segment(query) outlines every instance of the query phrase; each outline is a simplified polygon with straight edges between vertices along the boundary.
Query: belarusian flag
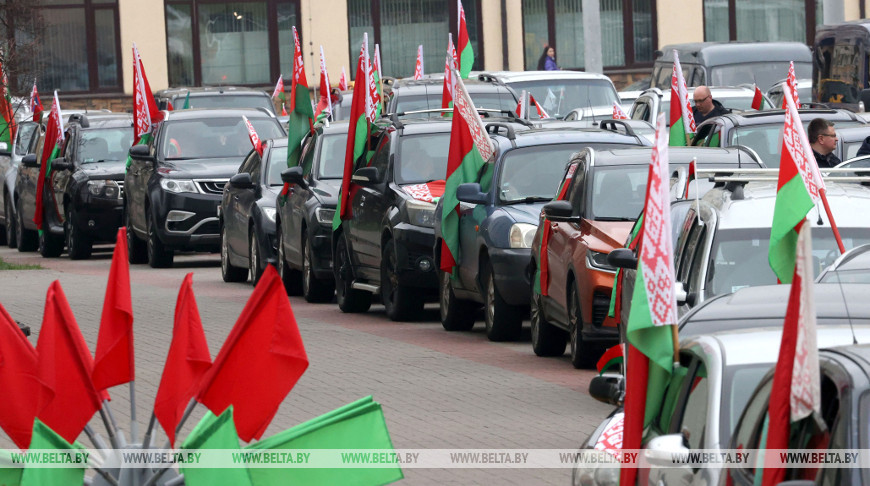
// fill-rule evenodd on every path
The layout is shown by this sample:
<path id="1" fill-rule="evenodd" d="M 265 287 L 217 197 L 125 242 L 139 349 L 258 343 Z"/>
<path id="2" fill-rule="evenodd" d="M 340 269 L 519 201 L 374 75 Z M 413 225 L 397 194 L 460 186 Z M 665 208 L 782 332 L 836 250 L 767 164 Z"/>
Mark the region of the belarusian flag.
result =
<path id="1" fill-rule="evenodd" d="M 754 94 L 753 99 L 751 104 L 751 108 L 755 110 L 761 110 L 764 104 L 763 99 L 763 95 L 761 91 L 757 85 L 754 85 Z"/>
<path id="2" fill-rule="evenodd" d="M 339 79 L 338 89 L 341 91 L 347 91 L 348 89 L 348 85 L 346 73 L 344 67 L 342 67 L 341 72 L 340 81 Z"/>
<path id="3" fill-rule="evenodd" d="M 549 270 L 548 255 L 548 242 L 551 228 L 545 217 L 541 222 L 541 237 L 539 257 L 539 264 L 535 274 L 534 291 L 544 296 L 548 295 Z M 568 167 L 565 175 L 554 200 L 564 200 L 568 188 L 578 165 L 577 163 L 572 163 Z M 527 92 L 523 91 L 522 99 Z"/>
<path id="4" fill-rule="evenodd" d="M 333 112 L 331 99 L 330 86 L 323 48 L 321 44 L 320 49 L 320 70 L 319 101 L 318 101 L 315 113 L 315 119 L 319 119 L 324 112 L 327 117 Z"/>
<path id="5" fill-rule="evenodd" d="M 530 119 L 530 107 L 534 106 L 540 119 L 546 119 L 550 117 L 529 92 L 523 90 L 522 92 L 515 112 L 518 118 L 525 119 Z"/>
<path id="6" fill-rule="evenodd" d="M 423 45 L 419 45 L 418 48 L 415 66 L 415 69 L 413 77 L 414 80 L 420 80 L 423 78 L 424 72 Z"/>
<path id="7" fill-rule="evenodd" d="M 777 191 L 769 247 L 769 262 L 772 269 L 782 283 L 790 283 L 795 266 L 795 248 L 797 244 L 797 227 L 809 211 L 819 200 L 819 192 L 825 188 L 812 152 L 791 92 L 787 89 L 783 91 L 786 105 Z"/>
<path id="8" fill-rule="evenodd" d="M 283 74 L 280 74 L 277 81 L 271 97 L 273 100 L 278 99 L 282 104 L 286 102 L 286 96 L 284 86 L 283 78 Z"/>
<path id="9" fill-rule="evenodd" d="M 348 133 L 342 184 L 333 221 L 333 232 L 341 226 L 342 221 L 351 217 L 350 201 L 353 183 L 351 181 L 352 172 L 358 159 L 366 155 L 371 124 L 375 122 L 375 108 L 377 95 L 368 50 L 368 36 L 365 32 L 358 61 L 350 113 Z"/>
<path id="10" fill-rule="evenodd" d="M 792 425 L 815 414 L 821 416 L 819 361 L 817 345 L 816 318 L 813 285 L 813 262 L 810 224 L 803 218 L 794 230 L 799 234 L 794 256 L 795 264 L 778 357 L 775 368 L 768 409 L 768 420 L 766 449 L 788 449 Z M 775 485 L 785 480 L 785 468 L 764 468 L 762 485 Z"/>
<path id="11" fill-rule="evenodd" d="M 162 118 L 158 109 L 145 73 L 144 66 L 134 42 L 133 47 L 133 99 L 134 105 L 133 109 L 134 127 L 134 145 L 149 143 L 153 135 L 152 130 L 153 126 Z M 128 169 L 132 160 L 128 154 L 127 163 Z"/>
<path id="12" fill-rule="evenodd" d="M 384 99 L 383 92 L 383 76 L 381 70 L 381 63 L 379 45 L 375 44 L 374 56 L 372 60 L 372 69 L 374 81 L 378 95 L 375 110 L 376 113 L 375 118 L 379 118 L 383 111 L 383 103 Z"/>
<path id="13" fill-rule="evenodd" d="M 606 350 L 605 352 L 596 364 L 596 368 L 599 374 L 603 374 L 603 372 L 613 366 L 620 364 L 624 362 L 624 351 L 623 344 L 618 344 Z"/>
<path id="14" fill-rule="evenodd" d="M 627 115 L 622 109 L 619 104 L 614 101 L 613 104 L 613 111 L 612 118 L 615 119 L 630 119 Z"/>
<path id="15" fill-rule="evenodd" d="M 458 70 L 458 61 L 456 51 L 452 41 L 452 35 L 448 33 L 448 42 L 447 55 L 445 59 L 445 71 L 443 83 L 441 109 L 448 109 L 452 107 L 454 94 L 454 83 L 452 72 Z"/>
<path id="16" fill-rule="evenodd" d="M 295 25 L 293 31 L 294 46 L 293 69 L 290 99 L 290 104 L 288 130 L 288 150 L 287 161 L 288 167 L 293 167 L 298 165 L 302 149 L 301 143 L 307 134 L 313 130 L 313 122 L 314 114 L 311 103 L 300 43 Z"/>
<path id="17" fill-rule="evenodd" d="M 667 129 L 663 113 L 657 119 L 657 127 L 647 185 L 645 208 L 637 272 L 631 309 L 626 335 L 629 346 L 629 352 L 626 375 L 625 416 L 625 432 L 623 445 L 625 449 L 640 449 L 643 431 L 657 414 L 662 404 L 666 386 L 673 371 L 676 345 L 675 341 L 677 320 L 670 209 Z M 625 467 L 621 471 L 620 484 L 635 484 L 637 468 Z"/>
<path id="18" fill-rule="evenodd" d="M 547 119 L 551 117 L 548 114 L 539 103 L 535 100 L 534 96 L 530 92 L 529 98 L 530 96 L 530 104 L 534 105 L 540 119 Z"/>
<path id="19" fill-rule="evenodd" d="M 440 266 L 443 271 L 450 273 L 459 260 L 459 201 L 455 195 L 459 184 L 475 181 L 481 168 L 493 158 L 495 150 L 491 141 L 487 135 L 484 125 L 458 73 L 454 70 L 452 74 L 455 79 L 453 116 L 447 166 L 445 191 L 442 197 L 443 203 L 441 229 L 443 241 L 441 249 Z"/>
<path id="20" fill-rule="evenodd" d="M 799 99 L 796 82 L 796 78 L 793 60 L 790 64 L 789 71 L 786 80 L 786 86 L 783 87 L 783 93 L 789 90 L 792 94 L 795 106 L 800 110 L 801 106 Z M 787 108 L 786 103 L 785 97 L 784 96 L 782 108 L 785 109 Z"/>
<path id="21" fill-rule="evenodd" d="M 8 79 L 4 67 L 0 64 L 0 91 L 0 115 L 2 115 L 2 119 L 0 119 L 0 141 L 6 142 L 10 146 L 14 140 L 16 131 L 16 125 L 14 117 L 14 111 L 12 107 L 11 97 L 8 90 Z"/>
<path id="22" fill-rule="evenodd" d="M 40 231 L 42 230 L 44 209 L 43 200 L 43 194 L 46 186 L 50 187 L 51 167 L 51 161 L 58 157 L 62 148 L 64 137 L 64 129 L 62 117 L 56 90 L 55 90 L 46 130 L 44 143 L 42 153 L 40 159 L 40 168 L 36 186 L 36 195 L 34 221 Z"/>
<path id="23" fill-rule="evenodd" d="M 670 131 L 669 138 L 671 146 L 687 146 L 690 138 L 696 129 L 692 108 L 689 102 L 689 98 L 677 51 L 674 49 L 674 60 L 671 87 L 669 119 L 670 123 Z"/>
<path id="24" fill-rule="evenodd" d="M 33 114 L 33 121 L 38 123 L 41 121 L 44 110 L 41 100 L 38 93 L 36 81 L 34 80 L 30 98 L 30 109 Z"/>
<path id="25" fill-rule="evenodd" d="M 458 24 L 458 46 L 460 74 L 463 79 L 468 79 L 471 70 L 474 63 L 475 58 L 470 41 L 467 28 L 465 15 L 461 0 L 457 0 Z"/>
<path id="26" fill-rule="evenodd" d="M 622 284 L 623 280 L 621 274 L 622 269 L 617 267 L 612 288 L 610 305 L 607 316 L 615 318 L 618 323 L 623 324 L 621 320 L 621 306 L 623 286 Z M 643 223 L 643 216 L 642 214 L 635 223 L 631 230 L 629 237 L 629 242 L 625 247 L 631 250 L 635 250 L 639 244 L 641 231 Z"/>
<path id="27" fill-rule="evenodd" d="M 264 146 L 263 142 L 259 137 L 255 129 L 252 124 L 244 114 L 242 117 L 248 131 L 250 141 L 255 151 L 262 157 L 264 150 Z"/>

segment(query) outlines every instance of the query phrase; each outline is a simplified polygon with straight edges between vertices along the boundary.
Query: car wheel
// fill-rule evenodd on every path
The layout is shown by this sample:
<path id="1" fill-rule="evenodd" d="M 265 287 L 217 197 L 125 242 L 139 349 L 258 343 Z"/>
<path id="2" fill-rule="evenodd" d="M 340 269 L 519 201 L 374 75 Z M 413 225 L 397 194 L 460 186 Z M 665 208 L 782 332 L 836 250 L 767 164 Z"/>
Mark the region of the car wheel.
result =
<path id="1" fill-rule="evenodd" d="M 278 225 L 277 230 L 279 239 L 278 248 L 278 272 L 288 295 L 299 295 L 302 286 L 301 279 L 299 272 L 291 268 L 287 262 L 284 246 L 285 243 L 282 226 Z"/>
<path id="2" fill-rule="evenodd" d="M 173 266 L 174 256 L 174 251 L 166 248 L 159 238 L 155 223 L 149 211 L 145 213 L 148 226 L 148 239 L 146 245 L 147 254 L 149 266 L 153 268 L 167 268 Z"/>
<path id="3" fill-rule="evenodd" d="M 229 257 L 229 252 L 227 236 L 225 228 L 222 224 L 221 227 L 221 243 L 220 247 L 221 257 L 221 268 L 222 278 L 224 282 L 246 282 L 249 272 L 247 268 L 241 267 L 237 267 L 231 264 Z"/>
<path id="4" fill-rule="evenodd" d="M 42 231 L 38 232 L 38 251 L 40 255 L 46 258 L 56 258 L 62 254 L 64 247 L 64 238 L 51 234 L 47 228 Z"/>
<path id="5" fill-rule="evenodd" d="M 394 321 L 406 321 L 420 316 L 424 306 L 424 301 L 420 292 L 401 284 L 398 277 L 398 262 L 397 249 L 393 240 L 388 240 L 383 243 L 381 266 L 381 299 L 388 317 Z"/>
<path id="6" fill-rule="evenodd" d="M 66 244 L 69 258 L 74 260 L 87 259 L 91 256 L 93 244 L 91 238 L 84 234 L 75 223 L 77 220 L 77 213 L 74 207 L 67 211 L 65 227 Z"/>
<path id="7" fill-rule="evenodd" d="M 249 268 L 250 280 L 253 286 L 256 286 L 260 279 L 265 269 L 262 263 L 262 257 L 255 228 L 251 227 L 249 230 Z"/>
<path id="8" fill-rule="evenodd" d="M 472 329 L 475 323 L 474 315 L 477 306 L 473 302 L 457 299 L 452 289 L 451 274 L 446 272 L 441 271 L 439 274 L 439 302 L 441 323 L 444 329 L 448 331 L 466 331 Z"/>
<path id="9" fill-rule="evenodd" d="M 582 318 L 579 293 L 576 282 L 573 282 L 568 311 L 569 316 L 569 329 L 571 362 L 575 369 L 588 368 L 595 365 L 597 357 L 589 344 L 583 341 L 582 336 L 583 323 Z"/>
<path id="10" fill-rule="evenodd" d="M 306 232 L 303 232 L 301 241 L 302 243 L 302 249 L 303 265 L 301 283 L 302 281 L 302 293 L 306 301 L 312 303 L 322 303 L 331 301 L 335 293 L 334 280 L 330 281 L 326 281 L 317 278 L 314 272 L 313 260 L 311 246 Z"/>
<path id="11" fill-rule="evenodd" d="M 24 217 L 23 212 L 19 211 L 15 220 L 16 222 L 16 226 L 17 248 L 19 252 L 24 252 L 35 251 L 38 247 L 38 236 L 37 231 L 26 229 L 24 225 Z M 21 209 L 21 201 L 19 200 L 16 206 Z"/>
<path id="12" fill-rule="evenodd" d="M 565 333 L 548 322 L 543 311 L 543 296 L 533 291 L 531 300 L 530 315 L 531 339 L 533 350 L 537 356 L 547 357 L 550 356 L 560 356 L 564 354 L 567 343 L 567 339 Z"/>
<path id="13" fill-rule="evenodd" d="M 509 341 L 518 339 L 521 333 L 523 313 L 521 307 L 507 304 L 501 296 L 494 282 L 494 273 L 491 267 L 486 266 L 483 277 L 485 284 L 485 320 L 487 336 L 491 341 Z"/>
<path id="14" fill-rule="evenodd" d="M 333 260 L 337 301 L 339 308 L 346 313 L 356 313 L 365 312 L 370 308 L 372 295 L 368 292 L 351 288 L 352 280 L 352 270 L 350 257 L 345 234 L 342 232 L 339 236 Z"/>
<path id="15" fill-rule="evenodd" d="M 16 217 L 13 210 L 9 196 L 5 197 L 5 214 L 6 226 L 5 230 L 6 238 L 6 242 L 9 248 L 16 248 L 17 244 L 16 224 L 15 219 Z"/>
<path id="16" fill-rule="evenodd" d="M 131 264 L 142 264 L 147 262 L 147 252 L 146 243 L 140 240 L 136 235 L 133 229 L 129 208 L 125 206 L 124 211 L 127 243 L 128 249 L 128 262 Z"/>

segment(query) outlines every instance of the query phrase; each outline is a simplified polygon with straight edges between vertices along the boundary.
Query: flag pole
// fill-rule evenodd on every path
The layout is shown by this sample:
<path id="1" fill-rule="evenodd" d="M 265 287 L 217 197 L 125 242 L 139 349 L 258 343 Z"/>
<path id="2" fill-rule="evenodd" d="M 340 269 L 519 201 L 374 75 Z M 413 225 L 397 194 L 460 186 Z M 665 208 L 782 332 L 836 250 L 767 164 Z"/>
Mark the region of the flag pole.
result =
<path id="1" fill-rule="evenodd" d="M 117 438 L 115 434 L 117 427 L 113 418 L 110 413 L 107 413 L 108 407 L 108 401 L 103 399 L 103 407 L 99 410 L 101 418 L 106 428 L 111 443 L 114 448 L 119 448 L 118 442 Z"/>
<path id="2" fill-rule="evenodd" d="M 110 449 L 100 435 L 93 430 L 89 425 L 85 425 L 84 431 L 94 445 L 100 449 Z M 106 471 L 97 466 L 91 465 L 90 467 L 103 477 L 107 482 L 113 486 L 119 486 L 116 478 L 111 475 Z"/>
<path id="3" fill-rule="evenodd" d="M 131 418 L 131 442 L 136 444 L 138 435 L 138 427 L 136 411 L 135 388 L 135 381 L 131 380 L 129 383 Z"/>
<path id="4" fill-rule="evenodd" d="M 180 421 L 176 428 L 176 437 L 182 428 L 184 423 L 191 413 L 197 403 L 195 397 L 190 399 L 190 401 Z M 157 471 L 143 486 L 154 486 L 159 479 L 171 467 L 164 467 Z M 166 449 L 171 448 L 171 444 L 167 443 Z"/>
<path id="5" fill-rule="evenodd" d="M 837 243 L 839 250 L 841 254 L 845 253 L 845 248 L 840 235 L 839 231 L 832 214 L 826 195 L 826 191 L 823 187 L 819 192 L 821 198 L 833 233 Z"/>
<path id="6" fill-rule="evenodd" d="M 146 432 L 143 438 L 142 449 L 144 450 L 150 448 L 151 437 L 154 428 L 156 424 L 156 415 L 152 412 Z"/>

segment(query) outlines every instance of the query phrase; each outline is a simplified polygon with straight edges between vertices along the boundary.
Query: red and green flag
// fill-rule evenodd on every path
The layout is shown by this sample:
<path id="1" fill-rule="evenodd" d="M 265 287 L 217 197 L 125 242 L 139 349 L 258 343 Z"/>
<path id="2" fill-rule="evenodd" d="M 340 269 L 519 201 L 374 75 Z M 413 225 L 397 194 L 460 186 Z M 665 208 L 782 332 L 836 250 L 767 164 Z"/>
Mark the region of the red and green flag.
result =
<path id="1" fill-rule="evenodd" d="M 316 107 L 315 116 L 315 120 L 320 120 L 322 116 L 330 116 L 333 110 L 330 90 L 330 86 L 323 47 L 320 45 L 320 72 L 319 99 Z"/>
<path id="2" fill-rule="evenodd" d="M 347 91 L 348 89 L 348 83 L 346 74 L 344 66 L 342 66 L 341 73 L 339 81 L 338 88 L 341 91 Z"/>
<path id="3" fill-rule="evenodd" d="M 424 73 L 423 45 L 419 45 L 418 47 L 416 60 L 414 73 L 413 78 L 415 80 L 419 80 L 423 79 Z"/>
<path id="4" fill-rule="evenodd" d="M 311 99 L 307 82 L 301 48 L 296 28 L 294 25 L 293 30 L 294 47 L 293 68 L 290 98 L 288 133 L 288 154 L 287 163 L 288 167 L 298 166 L 302 148 L 302 142 L 306 135 L 313 130 L 314 113 L 312 108 Z"/>
<path id="5" fill-rule="evenodd" d="M 696 128 L 691 105 L 690 105 L 688 92 L 679 60 L 678 52 L 674 49 L 674 59 L 671 88 L 669 111 L 670 132 L 669 138 L 671 146 L 685 146 L 689 145 L 689 141 Z"/>
<path id="6" fill-rule="evenodd" d="M 33 115 L 33 121 L 38 123 L 41 122 L 43 112 L 45 111 L 38 93 L 36 81 L 34 81 L 30 97 L 30 110 Z"/>
<path id="7" fill-rule="evenodd" d="M 596 367 L 597 371 L 601 374 L 608 369 L 614 366 L 616 366 L 624 362 L 624 351 L 623 344 L 618 344 L 608 349 L 597 362 Z"/>
<path id="8" fill-rule="evenodd" d="M 481 119 L 458 73 L 454 70 L 453 75 L 455 81 L 453 114 L 446 177 L 445 191 L 442 197 L 444 202 L 441 224 L 443 242 L 441 247 L 440 266 L 443 271 L 451 273 L 454 266 L 460 261 L 459 244 L 459 201 L 456 195 L 458 186 L 463 183 L 476 181 L 480 169 L 493 159 L 495 150 Z"/>
<path id="9" fill-rule="evenodd" d="M 789 68 L 788 74 L 786 80 L 786 86 L 783 87 L 783 92 L 790 92 L 792 96 L 795 106 L 799 109 L 801 108 L 801 104 L 799 99 L 797 87 L 796 76 L 794 68 L 794 62 L 792 61 Z M 787 109 L 787 103 L 784 95 L 782 109 Z"/>
<path id="10" fill-rule="evenodd" d="M 760 89 L 757 85 L 754 85 L 754 94 L 753 99 L 751 104 L 751 108 L 755 110 L 762 110 L 764 106 L 764 100 L 763 95 Z"/>
<path id="11" fill-rule="evenodd" d="M 33 220 L 39 230 L 42 231 L 44 210 L 44 192 L 46 187 L 50 187 L 51 169 L 51 161 L 58 157 L 62 148 L 64 137 L 64 129 L 59 101 L 55 90 L 47 125 L 43 148 L 40 160 L 40 168 L 36 186 L 36 193 L 35 212 Z"/>
<path id="12" fill-rule="evenodd" d="M 283 74 L 280 74 L 277 81 L 271 97 L 274 100 L 280 101 L 281 104 L 284 104 L 286 101 L 286 95 L 284 87 Z"/>
<path id="13" fill-rule="evenodd" d="M 544 216 L 540 223 L 540 228 L 541 239 L 540 243 L 539 264 L 535 274 L 534 291 L 544 296 L 548 295 L 549 272 L 548 253 L 548 243 L 551 229 L 549 223 Z M 564 200 L 568 189 L 578 166 L 578 163 L 572 163 L 568 167 L 556 195 L 555 200 Z"/>
<path id="14" fill-rule="evenodd" d="M 441 109 L 449 109 L 453 106 L 454 90 L 455 83 L 452 78 L 453 76 L 453 72 L 458 70 L 458 62 L 457 53 L 453 44 L 452 35 L 448 33 L 448 42 L 447 55 L 445 59 L 445 69 L 442 92 L 442 100 Z"/>
<path id="15" fill-rule="evenodd" d="M 375 106 L 376 112 L 375 118 L 379 118 L 383 111 L 384 106 L 383 85 L 383 77 L 381 67 L 381 62 L 379 44 L 375 44 L 374 55 L 372 59 L 372 73 L 377 92 L 377 102 Z"/>
<path id="16" fill-rule="evenodd" d="M 614 283 L 612 287 L 611 298 L 607 316 L 615 318 L 618 323 L 624 324 L 621 320 L 621 306 L 623 287 L 623 279 L 621 275 L 622 269 L 617 267 L 614 279 Z M 635 223 L 631 230 L 626 248 L 635 251 L 640 240 L 640 236 L 643 222 L 643 216 L 642 214 Z"/>
<path id="17" fill-rule="evenodd" d="M 162 117 L 158 109 L 145 73 L 145 69 L 137 48 L 134 42 L 133 47 L 133 91 L 134 145 L 145 144 L 149 143 L 153 136 L 152 131 L 153 127 Z M 128 155 L 127 162 L 127 168 L 131 163 L 132 159 Z"/>
<path id="18" fill-rule="evenodd" d="M 11 96 L 8 89 L 9 84 L 5 69 L 0 62 L 0 93 L 0 142 L 6 142 L 10 147 L 14 140 L 17 126 L 14 117 L 14 111 L 12 107 L 12 103 Z"/>
<path id="19" fill-rule="evenodd" d="M 475 58 L 468 33 L 465 15 L 461 0 L 457 0 L 458 26 L 457 36 L 458 43 L 459 65 L 459 73 L 463 79 L 468 79 L 471 70 L 474 63 Z"/>

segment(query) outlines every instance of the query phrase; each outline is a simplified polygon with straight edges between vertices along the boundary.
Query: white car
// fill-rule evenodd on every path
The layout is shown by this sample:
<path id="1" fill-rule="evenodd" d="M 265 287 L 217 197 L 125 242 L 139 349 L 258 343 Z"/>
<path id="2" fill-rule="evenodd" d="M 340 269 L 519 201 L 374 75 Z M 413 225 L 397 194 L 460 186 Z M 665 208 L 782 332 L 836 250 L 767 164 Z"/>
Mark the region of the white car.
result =
<path id="1" fill-rule="evenodd" d="M 663 91 L 656 88 L 650 88 L 639 95 L 627 113 L 632 120 L 642 120 L 653 123 L 658 113 L 668 112 L 670 104 L 670 90 Z M 719 102 L 726 108 L 736 111 L 752 110 L 751 106 L 755 93 L 753 89 L 744 86 L 734 87 L 714 87 L 709 87 L 713 99 Z M 764 97 L 762 109 L 768 109 L 776 106 Z M 691 101 L 695 87 L 689 87 L 688 96 Z"/>

